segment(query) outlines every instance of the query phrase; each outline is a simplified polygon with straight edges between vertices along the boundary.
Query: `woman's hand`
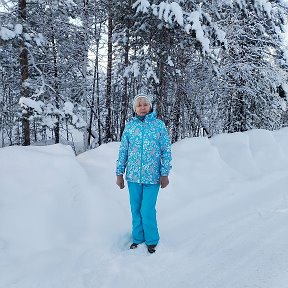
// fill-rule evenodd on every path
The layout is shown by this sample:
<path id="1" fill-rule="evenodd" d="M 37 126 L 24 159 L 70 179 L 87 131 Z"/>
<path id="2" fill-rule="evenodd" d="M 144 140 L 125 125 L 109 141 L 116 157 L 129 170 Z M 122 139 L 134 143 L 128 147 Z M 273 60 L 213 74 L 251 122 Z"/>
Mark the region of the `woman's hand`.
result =
<path id="1" fill-rule="evenodd" d="M 116 179 L 116 184 L 120 187 L 118 188 L 123 189 L 125 187 L 124 182 L 124 180 L 123 175 L 118 175 Z"/>
<path id="2" fill-rule="evenodd" d="M 161 176 L 160 179 L 160 187 L 163 188 L 167 187 L 169 183 L 169 179 L 168 176 Z"/>

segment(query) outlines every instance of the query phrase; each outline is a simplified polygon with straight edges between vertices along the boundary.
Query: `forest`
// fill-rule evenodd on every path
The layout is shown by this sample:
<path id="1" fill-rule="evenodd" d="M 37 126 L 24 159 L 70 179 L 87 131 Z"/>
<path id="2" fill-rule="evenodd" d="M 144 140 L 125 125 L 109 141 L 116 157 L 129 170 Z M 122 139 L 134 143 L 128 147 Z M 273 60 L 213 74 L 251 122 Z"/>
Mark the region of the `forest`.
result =
<path id="1" fill-rule="evenodd" d="M 101 144 L 120 140 L 126 123 L 133 116 L 132 99 L 139 93 L 145 93 L 153 99 L 153 106 L 159 118 L 165 122 L 173 143 L 187 137 L 213 136 L 222 133 L 242 132 L 253 129 L 275 130 L 288 126 L 288 87 L 287 83 L 288 75 L 287 26 L 288 2 L 284 0 L 177 0 L 173 1 L 147 0 L 17 0 L 1 0 L 0 5 L 0 146 L 67 143 L 74 147 L 80 136 L 81 148 L 78 153 L 97 147 Z"/>

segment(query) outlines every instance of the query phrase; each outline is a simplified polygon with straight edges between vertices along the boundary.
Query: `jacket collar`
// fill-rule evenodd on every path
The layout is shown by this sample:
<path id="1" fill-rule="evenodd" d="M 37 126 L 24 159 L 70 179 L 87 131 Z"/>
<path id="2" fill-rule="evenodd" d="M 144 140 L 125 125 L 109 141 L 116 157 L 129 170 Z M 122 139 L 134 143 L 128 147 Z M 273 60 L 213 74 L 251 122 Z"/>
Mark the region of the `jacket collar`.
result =
<path id="1" fill-rule="evenodd" d="M 157 112 L 153 111 L 152 112 L 146 115 L 144 121 L 142 122 L 148 122 L 156 118 L 156 113 Z M 135 116 L 131 119 L 134 121 L 140 121 L 141 123 L 141 120 L 136 117 L 138 116 Z"/>

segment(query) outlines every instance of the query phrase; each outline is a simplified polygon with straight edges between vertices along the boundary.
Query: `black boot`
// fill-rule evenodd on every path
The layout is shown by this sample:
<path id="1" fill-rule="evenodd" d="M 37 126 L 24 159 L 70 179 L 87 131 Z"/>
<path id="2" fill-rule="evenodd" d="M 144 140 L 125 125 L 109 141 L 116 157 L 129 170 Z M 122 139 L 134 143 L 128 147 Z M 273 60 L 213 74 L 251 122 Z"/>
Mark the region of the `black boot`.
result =
<path id="1" fill-rule="evenodd" d="M 156 246 L 158 245 L 147 245 L 148 249 L 148 251 L 151 255 L 152 254 L 156 252 Z"/>
<path id="2" fill-rule="evenodd" d="M 132 243 L 130 247 L 130 249 L 136 249 L 138 246 L 138 244 L 136 243 Z"/>

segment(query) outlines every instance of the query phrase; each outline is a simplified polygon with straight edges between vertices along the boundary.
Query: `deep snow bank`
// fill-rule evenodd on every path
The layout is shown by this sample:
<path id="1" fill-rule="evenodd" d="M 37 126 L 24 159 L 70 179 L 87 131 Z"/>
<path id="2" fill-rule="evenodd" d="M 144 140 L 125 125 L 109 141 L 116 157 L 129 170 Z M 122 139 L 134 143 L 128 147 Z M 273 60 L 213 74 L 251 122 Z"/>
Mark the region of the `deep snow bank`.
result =
<path id="1" fill-rule="evenodd" d="M 185 139 L 173 145 L 173 167 L 168 188 L 160 191 L 158 203 L 158 220 L 161 239 L 156 254 L 149 256 L 143 244 L 135 251 L 129 251 L 131 224 L 127 187 L 120 191 L 115 184 L 115 164 L 119 143 L 110 143 L 75 157 L 71 149 L 62 145 L 55 145 L 44 147 L 9 147 L 0 150 L 0 287 L 27 288 L 39 287 L 44 288 L 102 288 L 162 287 L 227 288 L 259 287 L 264 288 L 286 288 L 288 279 L 287 261 L 288 217 L 288 128 L 275 131 L 256 130 L 240 133 L 219 135 L 211 139 L 203 138 Z"/>
<path id="2" fill-rule="evenodd" d="M 40 147 L 9 147 L 0 149 L 0 224 L 0 240 L 3 251 L 5 247 L 7 253 L 16 254 L 28 254 L 34 252 L 60 247 L 69 243 L 77 241 L 85 234 L 85 229 L 87 221 L 86 213 L 87 205 L 87 177 L 84 171 L 77 161 L 72 150 L 69 146 L 59 145 Z"/>

